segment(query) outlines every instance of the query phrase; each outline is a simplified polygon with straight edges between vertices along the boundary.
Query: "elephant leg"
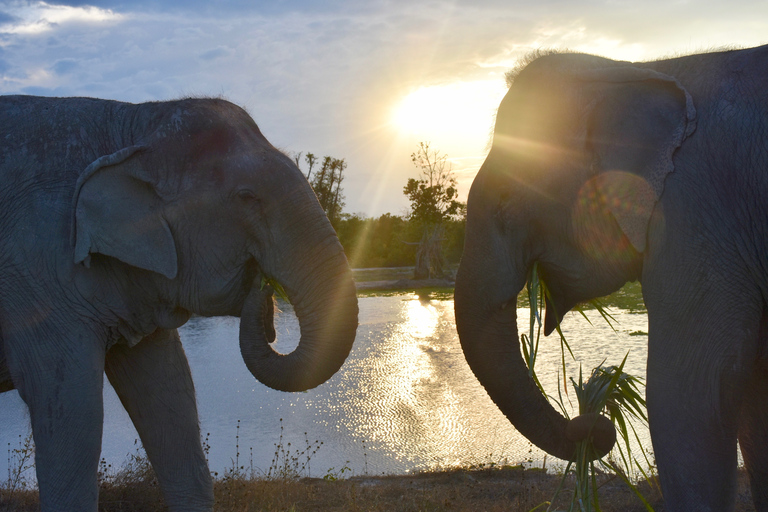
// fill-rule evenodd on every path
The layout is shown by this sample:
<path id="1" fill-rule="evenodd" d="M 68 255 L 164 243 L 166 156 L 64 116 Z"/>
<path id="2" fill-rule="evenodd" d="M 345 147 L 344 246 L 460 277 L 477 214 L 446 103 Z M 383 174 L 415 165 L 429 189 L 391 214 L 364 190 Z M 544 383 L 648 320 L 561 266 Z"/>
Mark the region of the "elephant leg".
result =
<path id="1" fill-rule="evenodd" d="M 106 373 L 133 422 L 141 438 L 143 445 L 159 479 L 166 501 L 171 510 L 196 511 L 210 511 L 213 506 L 213 487 L 211 477 L 202 448 L 193 382 L 186 357 L 176 331 L 159 329 L 132 348 L 122 345 L 117 345 L 111 348 L 106 357 Z"/>
<path id="2" fill-rule="evenodd" d="M 737 433 L 737 412 L 727 398 L 735 398 L 724 390 L 719 382 L 722 377 L 716 371 L 706 375 L 692 376 L 683 364 L 667 365 L 659 350 L 654 350 L 652 356 L 649 350 L 647 389 L 648 414 L 652 441 L 667 511 L 732 511 L 735 495 L 737 455 L 736 441 Z"/>
<path id="3" fill-rule="evenodd" d="M 697 300 L 693 303 L 670 292 L 664 302 L 649 300 L 649 340 L 647 396 L 650 429 L 667 511 L 731 511 L 735 501 L 737 458 L 737 431 L 745 380 L 744 375 L 751 371 L 759 320 L 750 317 L 747 306 L 741 312 L 715 301 Z"/>
<path id="4" fill-rule="evenodd" d="M 42 511 L 96 511 L 98 499 L 97 473 L 100 454 L 103 423 L 103 391 L 104 343 L 89 330 L 70 332 L 61 323 L 54 326 L 41 322 L 31 326 L 3 325 L 9 369 L 21 397 L 28 406 L 35 447 L 35 465 Z M 36 321 L 35 315 L 20 315 L 25 320 Z"/>
<path id="5" fill-rule="evenodd" d="M 749 401 L 743 405 L 740 420 L 739 441 L 746 468 L 750 478 L 753 501 L 757 512 L 768 511 L 768 363 L 762 362 L 754 371 L 745 392 L 745 396 L 749 397 Z"/>

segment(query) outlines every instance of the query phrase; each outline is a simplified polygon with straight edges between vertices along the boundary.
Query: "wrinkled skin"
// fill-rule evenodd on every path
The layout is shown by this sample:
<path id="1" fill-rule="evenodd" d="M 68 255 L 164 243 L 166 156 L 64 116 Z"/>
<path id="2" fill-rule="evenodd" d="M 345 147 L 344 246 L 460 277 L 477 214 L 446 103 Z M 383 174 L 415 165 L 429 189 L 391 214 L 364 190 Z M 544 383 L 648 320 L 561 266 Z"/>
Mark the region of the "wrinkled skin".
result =
<path id="1" fill-rule="evenodd" d="M 255 377 L 273 388 L 292 392 L 317 386 L 332 376 L 350 351 L 357 325 L 357 304 L 354 285 L 342 248 L 305 178 L 291 161 L 268 143 L 250 117 L 241 109 L 223 100 L 186 100 L 138 105 L 82 98 L 68 99 L 0 96 L 0 310 L 0 391 L 16 388 L 29 408 L 36 450 L 36 466 L 42 510 L 97 511 L 97 469 L 101 447 L 103 375 L 105 371 L 138 431 L 171 510 L 212 510 L 212 481 L 201 446 L 193 382 L 176 329 L 193 314 L 241 316 L 240 343 L 244 361 Z M 292 354 L 278 355 L 268 343 L 274 340 L 272 292 L 265 280 L 280 282 L 293 304 L 301 326 L 301 341 Z"/>
<path id="2" fill-rule="evenodd" d="M 531 381 L 520 353 L 515 314 L 516 299 L 534 262 L 538 262 L 553 299 L 547 305 L 545 332 L 550 333 L 566 312 L 580 302 L 610 293 L 628 281 L 641 280 L 649 321 L 647 400 L 652 442 L 668 511 L 725 511 L 734 507 L 738 439 L 752 483 L 753 496 L 758 511 L 768 509 L 768 261 L 768 46 L 754 49 L 697 55 L 648 63 L 617 62 L 586 55 L 548 55 L 536 59 L 520 72 L 500 106 L 491 150 L 469 193 L 465 248 L 456 283 L 455 300 L 457 326 L 466 358 L 482 385 L 519 431 L 544 450 L 565 460 L 574 457 L 574 444 L 567 436 L 568 422 L 553 409 Z"/>

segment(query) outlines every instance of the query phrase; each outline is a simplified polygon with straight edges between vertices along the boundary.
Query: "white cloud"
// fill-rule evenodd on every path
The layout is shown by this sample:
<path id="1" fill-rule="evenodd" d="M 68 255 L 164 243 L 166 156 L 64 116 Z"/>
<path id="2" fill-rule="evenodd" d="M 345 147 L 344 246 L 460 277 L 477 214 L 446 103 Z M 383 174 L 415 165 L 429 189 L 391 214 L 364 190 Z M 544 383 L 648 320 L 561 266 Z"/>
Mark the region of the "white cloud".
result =
<path id="1" fill-rule="evenodd" d="M 303 7 L 302 1 L 273 2 L 266 13 L 258 2 L 201 11 L 202 2 L 147 2 L 131 4 L 131 10 L 19 2 L 4 5 L 0 4 L 0 93 L 23 93 L 96 96 L 127 101 L 165 100 L 185 95 L 222 95 L 247 108 L 272 142 L 288 151 L 309 151 L 348 159 L 347 209 L 378 214 L 388 211 L 398 213 L 405 202 L 401 187 L 413 170 L 409 157 L 419 139 L 431 141 L 453 160 L 467 183 L 482 156 L 464 147 L 483 147 L 489 137 L 486 128 L 464 146 L 444 137 L 445 148 L 437 146 L 437 134 L 404 135 L 391 127 L 391 109 L 411 91 L 496 80 L 520 57 L 539 47 L 569 47 L 618 59 L 639 60 L 675 52 L 733 43 L 750 45 L 768 41 L 768 3 L 738 0 L 726 10 L 707 4 L 697 10 L 678 2 L 652 1 L 649 7 L 630 2 L 590 2 L 490 0 L 414 2 L 410 0 L 355 1 L 343 0 Z M 449 112 L 444 119 L 470 118 L 469 114 Z M 445 100 L 446 109 L 463 110 L 452 100 Z M 371 201 L 370 190 L 378 191 L 379 203 Z M 468 130 L 460 136 L 471 138 Z"/>
<path id="2" fill-rule="evenodd" d="M 53 30 L 58 25 L 74 23 L 80 23 L 93 24 L 120 20 L 122 16 L 110 10 L 106 10 L 91 6 L 77 7 L 49 4 L 44 2 L 28 3 L 16 2 L 7 7 L 7 13 L 12 17 L 6 23 L 0 26 L 0 33 L 13 34 L 38 34 Z"/>

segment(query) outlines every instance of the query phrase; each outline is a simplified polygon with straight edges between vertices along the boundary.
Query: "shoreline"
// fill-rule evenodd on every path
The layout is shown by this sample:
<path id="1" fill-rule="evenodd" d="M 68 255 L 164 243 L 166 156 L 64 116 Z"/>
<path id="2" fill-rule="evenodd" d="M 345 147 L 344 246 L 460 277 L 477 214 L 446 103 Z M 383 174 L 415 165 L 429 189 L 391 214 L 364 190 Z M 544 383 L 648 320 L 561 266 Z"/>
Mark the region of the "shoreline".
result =
<path id="1" fill-rule="evenodd" d="M 398 279 L 396 280 L 388 280 L 366 281 L 356 282 L 355 284 L 358 292 L 362 291 L 366 292 L 373 291 L 404 291 L 404 292 L 417 290 L 439 288 L 454 288 L 454 281 L 447 279 L 425 279 L 421 280 L 411 279 Z"/>

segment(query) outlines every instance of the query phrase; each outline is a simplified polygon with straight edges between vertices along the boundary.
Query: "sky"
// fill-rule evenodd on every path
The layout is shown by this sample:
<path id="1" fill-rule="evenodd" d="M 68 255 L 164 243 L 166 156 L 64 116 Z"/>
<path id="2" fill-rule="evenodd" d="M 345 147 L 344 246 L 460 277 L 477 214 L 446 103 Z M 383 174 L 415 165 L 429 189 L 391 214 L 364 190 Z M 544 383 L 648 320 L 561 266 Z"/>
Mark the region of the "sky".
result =
<path id="1" fill-rule="evenodd" d="M 408 201 L 401 191 L 408 178 L 417 176 L 410 155 L 422 140 L 448 157 L 459 183 L 460 199 L 465 200 L 471 182 L 487 153 L 495 111 L 506 90 L 503 73 L 534 49 L 565 48 L 621 60 L 649 60 L 728 46 L 747 47 L 768 43 L 768 2 L 762 0 L 695 1 L 691 0 L 528 0 L 321 0 L 112 0 L 35 2 L 0 0 L 0 94 L 29 94 L 51 96 L 89 96 L 132 102 L 167 100 L 194 95 L 221 96 L 247 109 L 271 143 L 289 155 L 312 153 L 345 159 L 348 165 L 343 185 L 347 212 L 372 216 L 407 213 Z"/>

